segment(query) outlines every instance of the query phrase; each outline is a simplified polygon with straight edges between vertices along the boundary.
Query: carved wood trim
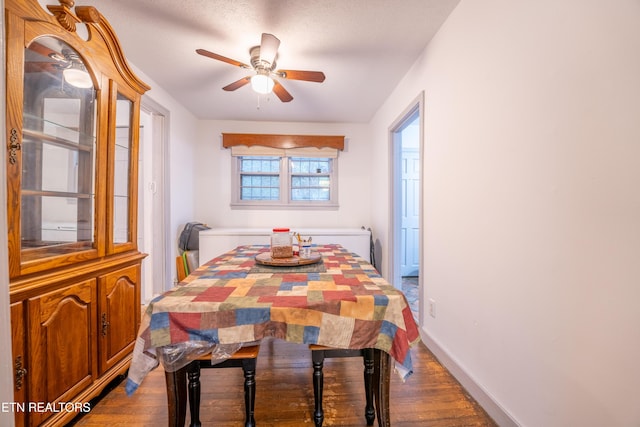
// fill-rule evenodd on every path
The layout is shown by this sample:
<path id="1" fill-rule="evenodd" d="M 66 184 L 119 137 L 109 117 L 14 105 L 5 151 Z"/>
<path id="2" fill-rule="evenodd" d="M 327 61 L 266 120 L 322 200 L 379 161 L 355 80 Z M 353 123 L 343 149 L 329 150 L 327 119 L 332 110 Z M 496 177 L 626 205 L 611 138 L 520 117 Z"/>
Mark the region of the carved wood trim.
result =
<path id="1" fill-rule="evenodd" d="M 76 32 L 76 24 L 81 21 L 74 14 L 71 10 L 75 2 L 74 0 L 59 0 L 60 5 L 46 5 L 47 9 L 55 16 L 61 26 L 66 30 L 70 32 Z"/>
<path id="2" fill-rule="evenodd" d="M 150 86 L 145 83 L 136 76 L 129 66 L 116 33 L 108 21 L 96 8 L 89 6 L 77 6 L 75 10 L 79 18 L 91 28 L 95 29 L 100 35 L 104 41 L 110 54 L 114 64 L 119 73 L 126 82 L 130 86 L 139 93 L 142 94 L 150 89 Z"/>
<path id="3" fill-rule="evenodd" d="M 314 135 L 289 135 L 267 134 L 252 134 L 230 133 L 223 133 L 223 148 L 229 148 L 235 146 L 242 145 L 250 147 L 253 146 L 262 146 L 285 149 L 311 147 L 320 148 L 332 148 L 340 150 L 344 150 L 344 136 Z"/>

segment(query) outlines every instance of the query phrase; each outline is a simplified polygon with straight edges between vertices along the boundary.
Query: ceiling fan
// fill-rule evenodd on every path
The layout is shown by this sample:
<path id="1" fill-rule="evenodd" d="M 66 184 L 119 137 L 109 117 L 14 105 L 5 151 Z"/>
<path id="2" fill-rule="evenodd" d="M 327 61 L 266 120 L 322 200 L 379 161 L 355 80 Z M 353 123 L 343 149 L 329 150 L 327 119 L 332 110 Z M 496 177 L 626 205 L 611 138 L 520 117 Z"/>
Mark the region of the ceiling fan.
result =
<path id="1" fill-rule="evenodd" d="M 52 37 L 42 37 L 41 39 L 30 44 L 25 54 L 25 60 L 24 69 L 25 73 L 47 73 L 54 76 L 61 74 L 65 81 L 75 87 L 84 89 L 93 87 L 93 82 L 83 62 L 78 53 L 69 48 L 59 46 Z"/>
<path id="2" fill-rule="evenodd" d="M 279 78 L 315 82 L 321 83 L 325 80 L 325 76 L 323 72 L 317 71 L 309 71 L 276 69 L 276 65 L 277 51 L 280 44 L 280 40 L 272 34 L 262 33 L 261 44 L 250 49 L 250 60 L 251 66 L 246 64 L 203 49 L 197 49 L 196 52 L 201 55 L 243 68 L 254 71 L 254 74 L 242 78 L 224 87 L 223 90 L 228 91 L 233 91 L 250 83 L 253 89 L 259 93 L 266 94 L 273 91 L 282 102 L 290 102 L 293 98 L 291 94 L 274 77 Z"/>

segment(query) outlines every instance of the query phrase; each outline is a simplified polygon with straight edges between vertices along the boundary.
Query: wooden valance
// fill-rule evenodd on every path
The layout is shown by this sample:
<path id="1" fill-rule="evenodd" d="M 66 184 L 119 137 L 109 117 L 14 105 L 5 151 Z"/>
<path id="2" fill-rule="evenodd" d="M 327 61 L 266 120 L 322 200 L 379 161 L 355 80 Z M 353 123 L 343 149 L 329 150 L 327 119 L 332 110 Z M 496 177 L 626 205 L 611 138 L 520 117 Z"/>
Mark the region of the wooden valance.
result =
<path id="1" fill-rule="evenodd" d="M 333 148 L 337 150 L 344 150 L 344 136 L 310 135 L 287 135 L 265 134 L 250 134 L 228 133 L 223 133 L 223 147 L 228 148 L 241 145 L 249 147 L 254 146 L 262 146 L 282 149 L 303 148 L 307 147 L 324 148 Z"/>

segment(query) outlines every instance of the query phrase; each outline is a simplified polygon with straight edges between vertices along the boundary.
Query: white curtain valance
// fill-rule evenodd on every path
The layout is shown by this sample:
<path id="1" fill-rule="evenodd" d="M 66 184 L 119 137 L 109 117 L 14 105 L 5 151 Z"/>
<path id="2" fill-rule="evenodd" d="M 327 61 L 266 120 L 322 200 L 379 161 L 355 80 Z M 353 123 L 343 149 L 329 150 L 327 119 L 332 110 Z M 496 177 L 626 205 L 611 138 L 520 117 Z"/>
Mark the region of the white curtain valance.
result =
<path id="1" fill-rule="evenodd" d="M 304 147 L 306 148 L 301 148 L 285 149 L 286 156 L 291 157 L 304 157 L 327 158 L 337 158 L 339 150 L 334 148 L 324 147 L 320 148 L 310 147 Z"/>
<path id="2" fill-rule="evenodd" d="M 231 147 L 231 155 L 234 156 L 279 156 L 277 157 L 285 156 L 285 150 L 277 148 L 261 146 L 256 146 L 258 145 L 248 147 L 248 146 L 239 145 Z"/>

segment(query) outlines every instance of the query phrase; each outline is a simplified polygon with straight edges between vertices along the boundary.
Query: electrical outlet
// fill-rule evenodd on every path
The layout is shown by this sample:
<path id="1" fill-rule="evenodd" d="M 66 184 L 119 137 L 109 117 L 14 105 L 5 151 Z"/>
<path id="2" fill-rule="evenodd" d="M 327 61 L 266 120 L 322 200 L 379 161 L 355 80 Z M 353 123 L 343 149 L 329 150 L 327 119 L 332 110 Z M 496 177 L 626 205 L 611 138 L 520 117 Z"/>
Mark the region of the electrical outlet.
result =
<path id="1" fill-rule="evenodd" d="M 434 318 L 436 317 L 436 303 L 434 299 L 430 298 L 429 297 L 428 303 L 429 301 L 429 315 Z"/>

